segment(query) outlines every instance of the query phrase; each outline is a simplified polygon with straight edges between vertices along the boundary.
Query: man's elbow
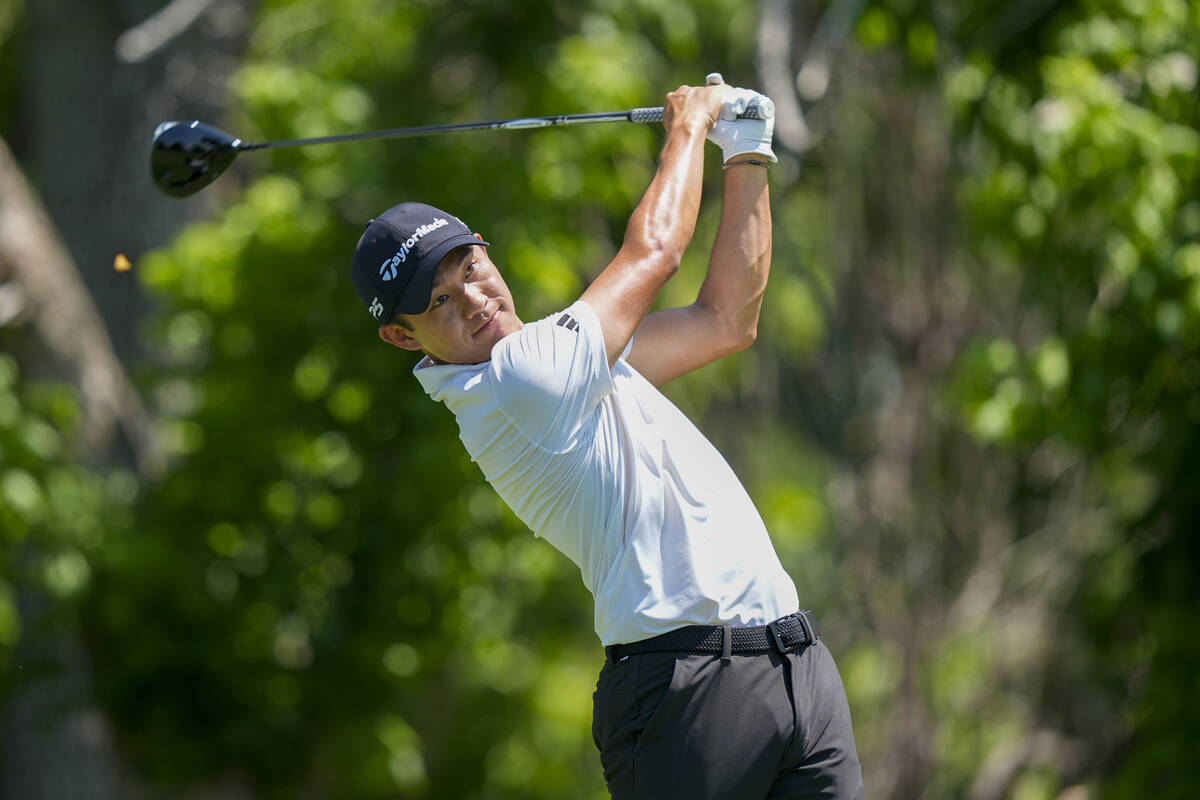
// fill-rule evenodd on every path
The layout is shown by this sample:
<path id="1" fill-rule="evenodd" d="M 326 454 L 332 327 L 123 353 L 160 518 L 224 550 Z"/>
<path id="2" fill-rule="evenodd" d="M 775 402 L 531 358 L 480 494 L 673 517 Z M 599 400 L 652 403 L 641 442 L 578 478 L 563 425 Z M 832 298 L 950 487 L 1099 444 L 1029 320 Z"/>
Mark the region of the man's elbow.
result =
<path id="1" fill-rule="evenodd" d="M 655 270 L 671 277 L 678 271 L 681 265 L 685 249 L 678 246 L 675 242 L 668 240 L 649 241 L 646 245 L 643 257 L 645 263 L 652 264 Z"/>
<path id="2" fill-rule="evenodd" d="M 732 313 L 729 317 L 729 322 L 727 329 L 733 348 L 732 352 L 738 352 L 748 349 L 756 342 L 758 331 L 758 325 L 760 320 L 762 292 Z"/>
<path id="3" fill-rule="evenodd" d="M 631 242 L 627 240 L 614 263 L 621 262 L 631 265 L 639 274 L 654 275 L 660 283 L 667 281 L 677 273 L 682 261 L 683 251 L 666 242 L 648 241 Z"/>
<path id="4" fill-rule="evenodd" d="M 635 216 L 630 220 L 622 247 L 630 260 L 671 276 L 679 269 L 688 242 L 675 235 L 664 231 L 663 226 L 646 224 Z"/>
<path id="5" fill-rule="evenodd" d="M 757 321 L 754 323 L 735 332 L 731 339 L 729 353 L 735 353 L 744 351 L 753 345 L 757 337 Z"/>
<path id="6" fill-rule="evenodd" d="M 742 321 L 724 326 L 718 347 L 719 357 L 725 357 L 746 350 L 757 340 L 757 318 L 751 321 Z"/>

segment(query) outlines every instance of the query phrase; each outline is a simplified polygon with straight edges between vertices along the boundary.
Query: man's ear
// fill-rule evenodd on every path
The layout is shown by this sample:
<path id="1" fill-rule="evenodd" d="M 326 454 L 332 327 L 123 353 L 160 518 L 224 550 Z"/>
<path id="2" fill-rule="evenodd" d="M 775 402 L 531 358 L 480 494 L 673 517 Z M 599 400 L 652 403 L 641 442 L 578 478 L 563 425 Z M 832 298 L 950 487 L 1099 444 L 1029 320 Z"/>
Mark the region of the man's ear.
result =
<path id="1" fill-rule="evenodd" d="M 379 336 L 384 341 L 402 349 L 409 350 L 420 350 L 422 345 L 406 330 L 398 324 L 386 324 L 379 327 Z"/>

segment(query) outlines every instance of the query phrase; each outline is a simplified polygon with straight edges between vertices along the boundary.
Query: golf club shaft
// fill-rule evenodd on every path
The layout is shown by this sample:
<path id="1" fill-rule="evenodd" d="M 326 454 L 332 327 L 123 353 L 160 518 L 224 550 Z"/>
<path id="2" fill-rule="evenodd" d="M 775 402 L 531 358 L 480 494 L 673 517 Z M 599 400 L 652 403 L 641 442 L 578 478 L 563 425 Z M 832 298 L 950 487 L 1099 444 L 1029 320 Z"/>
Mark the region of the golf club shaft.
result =
<path id="1" fill-rule="evenodd" d="M 493 121 L 423 126 L 301 139 L 256 143 L 243 142 L 235 145 L 238 151 L 269 148 L 311 145 L 369 139 L 386 139 L 412 137 L 464 131 L 535 128 L 576 124 L 623 121 L 644 123 L 662 120 L 662 107 L 636 109 L 625 111 L 524 118 Z"/>
<path id="2" fill-rule="evenodd" d="M 414 127 L 310 138 L 257 143 L 237 141 L 232 146 L 239 151 L 283 147 L 301 146 L 369 139 L 388 139 L 420 136 L 454 132 L 497 129 L 521 129 L 582 124 L 625 121 L 635 123 L 648 123 L 662 121 L 664 107 L 649 107 L 621 111 L 520 118 L 504 120 Z M 757 105 L 752 105 L 740 116 L 750 118 L 770 117 L 770 112 L 765 113 Z"/>

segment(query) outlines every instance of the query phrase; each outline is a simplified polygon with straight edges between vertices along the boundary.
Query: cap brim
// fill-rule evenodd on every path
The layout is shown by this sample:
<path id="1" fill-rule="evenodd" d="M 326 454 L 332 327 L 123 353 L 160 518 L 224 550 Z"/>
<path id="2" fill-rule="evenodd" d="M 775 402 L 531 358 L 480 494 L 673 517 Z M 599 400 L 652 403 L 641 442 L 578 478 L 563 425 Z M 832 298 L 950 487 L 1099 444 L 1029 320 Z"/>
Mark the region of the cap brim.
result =
<path id="1" fill-rule="evenodd" d="M 473 245 L 488 246 L 489 242 L 483 241 L 469 233 L 461 233 L 453 236 L 436 245 L 422 260 L 404 290 L 393 312 L 414 315 L 422 313 L 427 310 L 431 300 L 432 289 L 437 270 L 445 256 L 452 250 L 462 246 Z"/>

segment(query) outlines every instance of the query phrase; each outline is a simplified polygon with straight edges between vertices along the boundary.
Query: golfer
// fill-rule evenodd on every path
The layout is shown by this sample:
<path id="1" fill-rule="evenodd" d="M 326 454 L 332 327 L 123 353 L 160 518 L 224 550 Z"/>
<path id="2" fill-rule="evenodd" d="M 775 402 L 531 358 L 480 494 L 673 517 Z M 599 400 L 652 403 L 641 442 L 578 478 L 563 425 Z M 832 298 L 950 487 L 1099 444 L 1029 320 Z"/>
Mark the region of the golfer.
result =
<path id="1" fill-rule="evenodd" d="M 593 734 L 614 799 L 861 798 L 862 781 L 844 688 L 811 611 L 800 611 L 795 585 L 783 569 L 753 503 L 724 459 L 683 414 L 654 387 L 752 344 L 770 263 L 771 227 L 766 167 L 776 160 L 771 148 L 772 121 L 736 118 L 756 93 L 720 84 L 680 88 L 666 96 L 663 120 L 667 135 L 656 173 L 628 223 L 621 250 L 575 303 L 543 319 L 525 324 L 484 240 L 451 214 L 417 202 L 397 205 L 370 222 L 355 251 L 352 272 L 355 287 L 388 344 L 426 354 L 413 371 L 426 392 L 455 414 L 464 445 L 487 479 L 522 521 L 576 563 L 595 600 L 594 626 L 607 653 L 594 696 Z M 647 314 L 658 292 L 675 273 L 692 238 L 700 204 L 706 137 L 722 147 L 725 166 L 722 215 L 703 284 L 693 305 Z"/>

